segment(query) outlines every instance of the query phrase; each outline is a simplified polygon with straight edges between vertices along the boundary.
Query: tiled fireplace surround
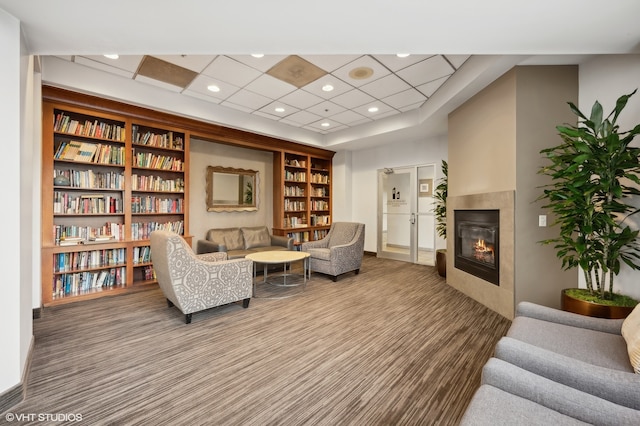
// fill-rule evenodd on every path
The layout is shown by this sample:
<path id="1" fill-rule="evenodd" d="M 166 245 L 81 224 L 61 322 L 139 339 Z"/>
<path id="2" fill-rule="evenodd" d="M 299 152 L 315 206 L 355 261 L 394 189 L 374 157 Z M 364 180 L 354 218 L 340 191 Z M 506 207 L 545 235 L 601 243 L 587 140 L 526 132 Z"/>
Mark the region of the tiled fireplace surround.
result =
<path id="1" fill-rule="evenodd" d="M 447 246 L 447 283 L 472 298 L 509 319 L 513 318 L 515 306 L 514 290 L 515 252 L 514 245 L 515 221 L 515 191 L 509 191 L 497 192 L 447 197 L 447 227 L 448 231 Z M 454 215 L 454 210 L 475 210 L 481 210 L 499 209 L 500 221 L 500 239 L 499 243 L 500 257 L 500 281 L 498 286 L 458 269 L 454 265 L 455 244 Z"/>

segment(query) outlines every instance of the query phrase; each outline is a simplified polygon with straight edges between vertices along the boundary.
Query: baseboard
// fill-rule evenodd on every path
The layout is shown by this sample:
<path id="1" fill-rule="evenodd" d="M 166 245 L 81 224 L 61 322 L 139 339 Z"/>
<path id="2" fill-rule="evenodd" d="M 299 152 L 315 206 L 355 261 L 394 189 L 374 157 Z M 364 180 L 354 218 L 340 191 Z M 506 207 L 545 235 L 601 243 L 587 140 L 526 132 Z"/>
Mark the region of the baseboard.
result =
<path id="1" fill-rule="evenodd" d="M 0 394 L 0 413 L 3 413 L 23 401 L 25 393 L 24 382 L 21 382 L 8 390 Z"/>
<path id="2" fill-rule="evenodd" d="M 34 344 L 34 339 L 32 337 L 25 366 L 20 383 L 0 394 L 0 413 L 3 413 L 23 401 L 26 395 L 26 386 L 30 373 Z"/>

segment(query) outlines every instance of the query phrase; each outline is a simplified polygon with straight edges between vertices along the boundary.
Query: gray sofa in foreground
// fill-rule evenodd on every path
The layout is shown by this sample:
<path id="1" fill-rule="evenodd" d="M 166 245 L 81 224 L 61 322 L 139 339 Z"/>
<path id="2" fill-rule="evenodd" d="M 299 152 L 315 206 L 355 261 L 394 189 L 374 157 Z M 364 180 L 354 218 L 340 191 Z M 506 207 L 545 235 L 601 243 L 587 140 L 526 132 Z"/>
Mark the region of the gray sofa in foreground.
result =
<path id="1" fill-rule="evenodd" d="M 464 414 L 461 425 L 538 424 L 573 424 L 640 425 L 640 375 L 634 372 L 628 348 L 629 335 L 622 336 L 623 325 L 625 321 L 635 329 L 640 311 L 639 305 L 627 320 L 615 320 L 587 317 L 526 302 L 518 304 L 515 318 L 506 336 L 497 343 L 494 355 L 483 368 L 481 385 Z"/>
<path id="2" fill-rule="evenodd" d="M 197 240 L 196 253 L 201 254 L 215 252 L 226 252 L 229 259 L 243 258 L 248 254 L 255 253 L 260 251 L 293 250 L 293 238 L 282 236 L 271 235 L 266 226 L 250 227 L 216 228 L 208 230 L 205 240 Z"/>

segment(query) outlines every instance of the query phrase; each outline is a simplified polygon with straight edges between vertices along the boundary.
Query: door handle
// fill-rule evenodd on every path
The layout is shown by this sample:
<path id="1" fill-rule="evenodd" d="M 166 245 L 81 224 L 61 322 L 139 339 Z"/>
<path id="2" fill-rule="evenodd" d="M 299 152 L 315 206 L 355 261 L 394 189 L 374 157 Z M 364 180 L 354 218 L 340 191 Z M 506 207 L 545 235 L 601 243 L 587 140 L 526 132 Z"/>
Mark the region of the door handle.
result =
<path id="1" fill-rule="evenodd" d="M 411 213 L 410 219 L 410 223 L 413 224 L 417 223 L 416 222 L 415 213 Z"/>

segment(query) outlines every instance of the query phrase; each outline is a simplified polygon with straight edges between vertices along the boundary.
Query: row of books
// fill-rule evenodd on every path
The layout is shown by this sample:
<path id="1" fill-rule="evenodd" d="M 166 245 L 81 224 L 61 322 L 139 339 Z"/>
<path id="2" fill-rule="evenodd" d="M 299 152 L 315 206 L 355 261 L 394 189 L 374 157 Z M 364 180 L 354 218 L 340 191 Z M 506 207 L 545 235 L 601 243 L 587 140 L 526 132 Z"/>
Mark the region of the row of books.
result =
<path id="1" fill-rule="evenodd" d="M 140 152 L 136 153 L 134 148 L 133 160 L 134 158 L 133 167 L 141 167 L 162 170 L 179 171 L 183 171 L 184 164 L 182 159 L 163 155 L 158 155 L 148 152 Z"/>
<path id="2" fill-rule="evenodd" d="M 294 244 L 299 244 L 303 242 L 308 242 L 310 234 L 308 230 L 303 232 L 295 232 L 287 233 L 288 237 L 293 238 L 294 242 Z"/>
<path id="3" fill-rule="evenodd" d="M 302 231 L 300 232 L 291 232 L 287 234 L 289 237 L 294 239 L 294 243 L 297 244 L 310 241 L 310 231 Z M 314 230 L 313 233 L 314 240 L 318 240 L 327 236 L 328 230 Z"/>
<path id="4" fill-rule="evenodd" d="M 106 222 L 103 226 L 99 227 L 68 225 L 53 225 L 53 233 L 55 244 L 62 246 L 79 245 L 94 241 L 98 242 L 114 240 L 118 241 L 124 239 L 124 224 L 112 222 Z"/>
<path id="5" fill-rule="evenodd" d="M 324 229 L 322 230 L 315 230 L 313 234 L 314 234 L 314 240 L 318 240 L 322 239 L 326 237 L 329 231 L 329 230 Z"/>
<path id="6" fill-rule="evenodd" d="M 114 249 L 108 249 L 63 253 L 54 254 L 54 273 L 79 271 L 78 270 L 108 267 L 125 264 L 126 262 L 126 250 L 123 248 L 118 248 Z"/>
<path id="7" fill-rule="evenodd" d="M 137 191 L 153 191 L 176 192 L 184 192 L 184 179 L 180 178 L 166 180 L 158 176 L 149 176 L 133 174 L 132 177 L 132 190 Z"/>
<path id="8" fill-rule="evenodd" d="M 151 265 L 142 268 L 142 276 L 143 280 L 149 281 L 153 281 L 157 280 L 155 270 Z"/>
<path id="9" fill-rule="evenodd" d="M 75 188 L 98 189 L 105 189 L 124 190 L 125 184 L 124 174 L 121 172 L 95 172 L 91 169 L 87 170 L 68 170 L 56 169 L 54 172 L 54 178 L 58 176 L 66 176 L 70 183 L 69 186 Z"/>
<path id="10" fill-rule="evenodd" d="M 310 205 L 311 203 L 311 210 L 329 210 L 329 204 L 327 201 L 323 200 L 318 200 L 312 199 Z"/>
<path id="11" fill-rule="evenodd" d="M 303 217 L 291 216 L 286 216 L 284 219 L 284 227 L 287 228 L 306 227 L 307 225 L 306 219 L 303 215 Z"/>
<path id="12" fill-rule="evenodd" d="M 124 141 L 126 134 L 123 123 L 111 123 L 101 122 L 96 119 L 83 121 L 72 119 L 70 115 L 60 112 L 55 115 L 54 128 L 54 132 L 70 133 L 75 135 L 92 137 L 112 140 L 117 141 Z"/>
<path id="13" fill-rule="evenodd" d="M 329 197 L 329 189 L 326 187 L 312 187 L 311 192 L 311 196 L 314 197 Z"/>
<path id="14" fill-rule="evenodd" d="M 292 212 L 303 211 L 306 209 L 306 202 L 304 201 L 292 200 L 284 198 L 284 210 L 288 212 Z"/>
<path id="15" fill-rule="evenodd" d="M 318 173 L 312 173 L 311 176 L 311 183 L 315 183 L 328 184 L 329 182 L 329 176 L 328 174 Z"/>
<path id="16" fill-rule="evenodd" d="M 288 170 L 285 170 L 284 177 L 285 181 L 304 182 L 306 182 L 306 172 L 292 172 Z"/>
<path id="17" fill-rule="evenodd" d="M 132 223 L 132 240 L 144 240 L 149 239 L 151 232 L 158 230 L 165 230 L 174 232 L 179 235 L 183 235 L 184 229 L 184 221 L 180 220 L 181 221 L 174 221 L 161 223 L 157 222 L 142 222 Z"/>
<path id="18" fill-rule="evenodd" d="M 99 271 L 92 271 L 71 273 L 56 275 L 53 280 L 53 299 L 72 295 L 78 295 L 100 289 L 126 285 L 126 267 L 117 267 Z"/>
<path id="19" fill-rule="evenodd" d="M 330 216 L 328 215 L 314 215 L 312 214 L 310 218 L 312 227 L 313 226 L 319 226 L 330 225 Z"/>
<path id="20" fill-rule="evenodd" d="M 131 201 L 132 213 L 182 213 L 184 210 L 184 201 L 182 198 L 176 199 L 161 198 L 153 196 L 132 196 Z"/>
<path id="21" fill-rule="evenodd" d="M 175 149 L 180 150 L 184 149 L 184 141 L 182 135 L 174 135 L 172 131 L 160 134 L 157 134 L 151 131 L 141 132 L 138 125 L 132 125 L 132 138 L 134 144 L 144 145 L 163 148 Z"/>
<path id="22" fill-rule="evenodd" d="M 151 250 L 150 246 L 141 246 L 133 248 L 133 263 L 134 265 L 138 264 L 142 264 L 151 262 Z"/>
<path id="23" fill-rule="evenodd" d="M 124 166 L 125 162 L 125 146 L 115 146 L 107 144 L 96 144 L 92 143 L 75 141 L 61 141 L 56 150 L 54 157 L 55 160 L 63 160 L 86 163 L 113 165 L 119 165 Z"/>
<path id="24" fill-rule="evenodd" d="M 123 206 L 122 199 L 104 194 L 87 194 L 77 195 L 66 192 L 54 191 L 53 214 L 119 214 L 123 213 Z"/>
<path id="25" fill-rule="evenodd" d="M 306 160 L 290 159 L 285 159 L 285 166 L 298 167 L 306 167 Z"/>
<path id="26" fill-rule="evenodd" d="M 285 186 L 284 191 L 284 195 L 287 196 L 304 197 L 305 195 L 305 188 L 303 188 L 296 186 Z"/>

